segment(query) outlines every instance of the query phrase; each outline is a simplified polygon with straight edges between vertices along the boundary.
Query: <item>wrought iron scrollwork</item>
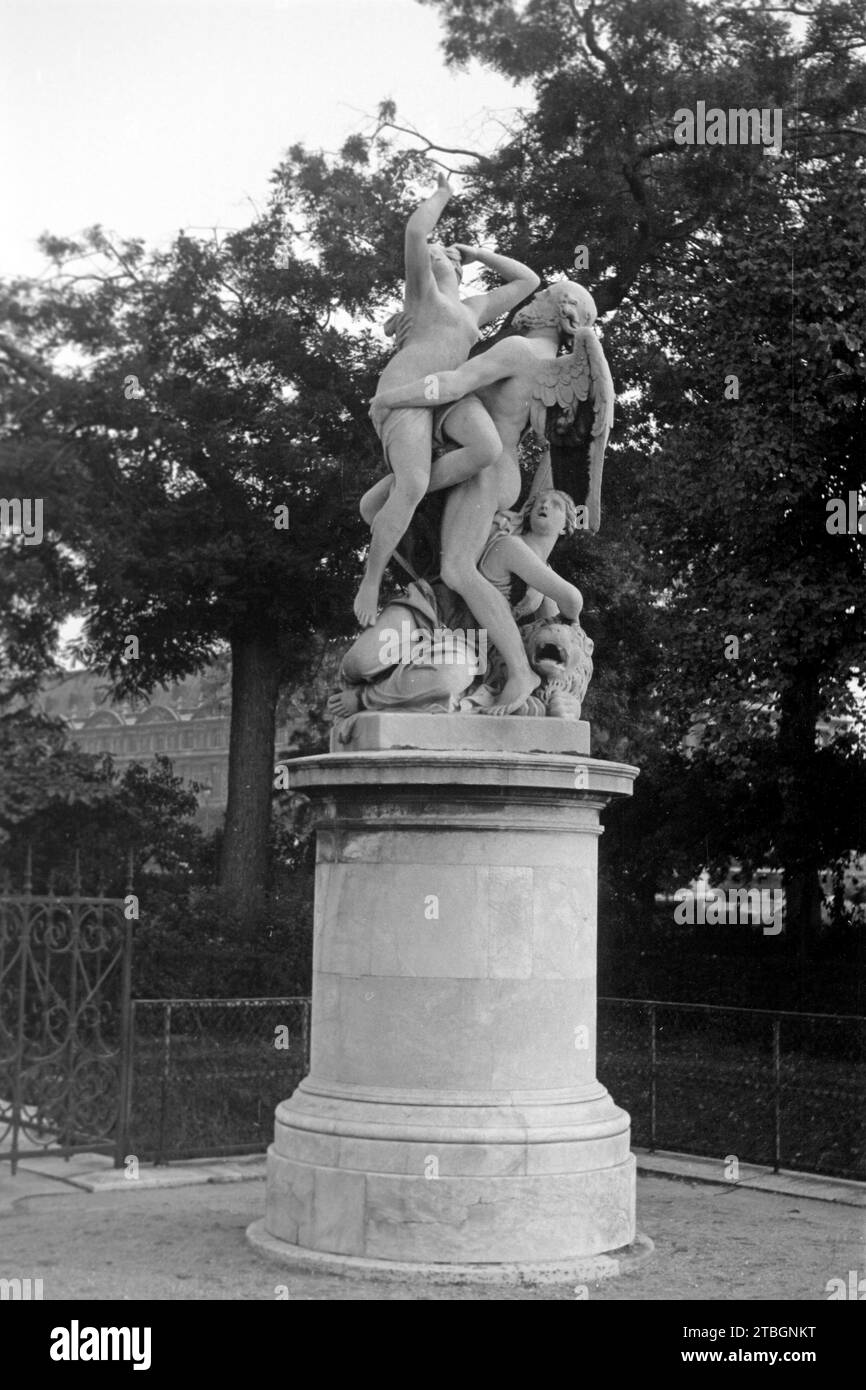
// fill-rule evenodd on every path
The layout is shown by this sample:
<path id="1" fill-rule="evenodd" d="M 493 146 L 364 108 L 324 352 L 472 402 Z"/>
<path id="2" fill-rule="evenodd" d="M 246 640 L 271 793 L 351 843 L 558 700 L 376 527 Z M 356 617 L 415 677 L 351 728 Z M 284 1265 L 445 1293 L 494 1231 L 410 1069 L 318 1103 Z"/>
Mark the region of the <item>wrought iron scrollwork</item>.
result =
<path id="1" fill-rule="evenodd" d="M 125 919 L 123 898 L 0 894 L 0 1157 L 11 1157 L 14 1169 L 21 1151 L 113 1151 L 117 1162 L 122 1160 L 126 1128 L 124 1103 L 128 1088 L 130 999 L 131 923 Z"/>

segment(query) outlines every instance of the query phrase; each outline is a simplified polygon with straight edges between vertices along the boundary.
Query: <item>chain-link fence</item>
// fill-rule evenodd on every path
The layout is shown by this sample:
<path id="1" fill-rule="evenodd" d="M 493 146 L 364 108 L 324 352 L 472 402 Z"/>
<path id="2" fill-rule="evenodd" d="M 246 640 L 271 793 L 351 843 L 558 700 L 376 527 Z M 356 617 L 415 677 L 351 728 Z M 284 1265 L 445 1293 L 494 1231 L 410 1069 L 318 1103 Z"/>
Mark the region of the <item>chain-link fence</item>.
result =
<path id="1" fill-rule="evenodd" d="M 632 1142 L 639 1147 L 676 1150 L 743 1162 L 866 1180 L 866 1019 L 858 1016 L 789 1013 L 643 1000 L 600 998 L 598 1009 L 598 1073 L 616 1100 L 632 1117 Z"/>
<path id="2" fill-rule="evenodd" d="M 133 1002 L 133 1045 L 129 1148 L 140 1160 L 151 1161 L 263 1151 L 272 1138 L 275 1106 L 290 1095 L 308 1070 L 310 1002 L 308 998 L 273 998 L 137 1000 Z"/>

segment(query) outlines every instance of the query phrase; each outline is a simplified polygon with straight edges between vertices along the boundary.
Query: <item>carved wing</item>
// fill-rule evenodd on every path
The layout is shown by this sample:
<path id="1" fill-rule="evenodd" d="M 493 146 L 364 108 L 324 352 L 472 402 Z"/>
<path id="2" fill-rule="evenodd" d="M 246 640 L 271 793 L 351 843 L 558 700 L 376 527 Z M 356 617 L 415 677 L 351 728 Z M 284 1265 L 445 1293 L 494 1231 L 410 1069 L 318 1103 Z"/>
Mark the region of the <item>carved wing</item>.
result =
<path id="1" fill-rule="evenodd" d="M 590 401 L 593 408 L 593 421 L 589 450 L 589 490 L 587 500 L 590 530 L 597 532 L 600 525 L 600 504 L 602 473 L 606 445 L 613 421 L 615 395 L 612 377 L 600 341 L 591 327 L 581 327 L 575 331 L 572 353 L 540 364 L 535 374 L 530 403 L 530 425 L 539 439 L 546 440 L 548 410 L 554 406 L 560 407 L 562 426 L 573 423 L 579 402 Z M 533 492 L 538 490 L 533 482 Z"/>

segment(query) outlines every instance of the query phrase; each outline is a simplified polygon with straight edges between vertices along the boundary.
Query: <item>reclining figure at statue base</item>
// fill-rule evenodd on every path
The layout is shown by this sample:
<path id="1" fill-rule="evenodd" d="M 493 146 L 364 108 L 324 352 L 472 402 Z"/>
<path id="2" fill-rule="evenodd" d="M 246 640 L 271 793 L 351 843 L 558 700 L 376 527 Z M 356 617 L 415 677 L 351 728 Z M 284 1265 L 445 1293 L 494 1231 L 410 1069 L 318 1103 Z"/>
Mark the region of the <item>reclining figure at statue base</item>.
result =
<path id="1" fill-rule="evenodd" d="M 436 713 L 483 714 L 495 708 L 507 675 L 505 665 L 495 648 L 487 649 L 486 634 L 476 628 L 462 600 L 442 583 L 417 580 L 385 606 L 374 627 L 367 629 L 353 644 L 343 660 L 340 672 L 341 690 L 328 701 L 330 715 L 339 723 L 338 737 L 344 742 L 351 732 L 348 724 L 359 711 L 406 711 Z M 517 714 L 578 720 L 592 672 L 592 642 L 582 629 L 577 616 L 571 619 L 552 613 L 520 627 L 528 662 L 541 681 Z"/>

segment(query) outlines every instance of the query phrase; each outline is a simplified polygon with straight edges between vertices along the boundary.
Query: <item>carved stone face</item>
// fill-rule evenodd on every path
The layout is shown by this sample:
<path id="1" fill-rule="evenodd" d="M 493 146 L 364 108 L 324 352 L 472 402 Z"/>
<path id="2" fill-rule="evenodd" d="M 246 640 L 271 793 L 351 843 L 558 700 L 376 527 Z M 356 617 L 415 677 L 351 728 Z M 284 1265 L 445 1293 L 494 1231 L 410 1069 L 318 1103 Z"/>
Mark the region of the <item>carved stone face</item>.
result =
<path id="1" fill-rule="evenodd" d="M 539 620 L 528 628 L 524 634 L 524 643 L 530 666 L 548 682 L 555 682 L 558 688 L 568 690 L 577 689 L 582 686 L 581 697 L 585 690 L 592 668 L 591 657 L 593 643 L 579 626 L 550 620 Z"/>
<path id="2" fill-rule="evenodd" d="M 567 525 L 567 517 L 565 503 L 556 491 L 546 491 L 539 494 L 534 502 L 528 518 L 529 529 L 537 535 L 550 536 L 559 536 L 565 533 Z"/>
<path id="3" fill-rule="evenodd" d="M 520 310 L 513 320 L 514 326 L 523 331 L 548 327 L 556 328 L 567 338 L 572 338 L 577 328 L 590 325 L 596 321 L 597 311 L 593 298 L 585 288 L 569 280 L 561 280 L 535 295 L 530 303 Z"/>
<path id="4" fill-rule="evenodd" d="M 596 315 L 595 306 L 591 296 L 582 287 L 567 281 L 562 283 L 562 287 L 557 294 L 553 295 L 558 305 L 561 330 L 572 337 L 579 327 L 587 326 L 594 322 Z"/>

